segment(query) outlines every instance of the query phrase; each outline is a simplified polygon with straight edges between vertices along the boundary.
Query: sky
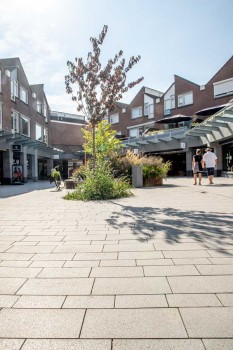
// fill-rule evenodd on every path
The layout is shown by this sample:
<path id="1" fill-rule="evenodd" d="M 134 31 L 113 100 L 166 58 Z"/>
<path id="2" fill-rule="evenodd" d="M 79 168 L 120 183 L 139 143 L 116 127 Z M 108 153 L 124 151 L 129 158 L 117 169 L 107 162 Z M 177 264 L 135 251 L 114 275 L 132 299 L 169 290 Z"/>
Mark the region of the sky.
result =
<path id="1" fill-rule="evenodd" d="M 91 49 L 90 37 L 98 37 L 104 25 L 108 25 L 108 33 L 102 48 L 101 55 L 103 62 L 112 57 L 121 49 L 124 53 L 124 57 L 128 60 L 132 56 L 141 55 L 141 60 L 130 72 L 128 82 L 143 76 L 145 81 L 131 89 L 123 98 L 122 102 L 129 103 L 140 89 L 144 86 L 165 92 L 174 80 L 174 74 L 181 76 L 200 85 L 205 85 L 233 54 L 233 23 L 232 19 L 233 7 L 233 0 L 41 0 L 37 2 L 29 0 L 0 0 L 0 58 L 19 57 L 24 68 L 29 84 L 44 84 L 46 96 L 51 109 L 69 113 L 76 113 L 76 103 L 71 100 L 71 95 L 66 95 L 64 76 L 68 73 L 67 66 L 67 60 L 74 62 L 76 56 L 86 58 L 88 53 Z"/>

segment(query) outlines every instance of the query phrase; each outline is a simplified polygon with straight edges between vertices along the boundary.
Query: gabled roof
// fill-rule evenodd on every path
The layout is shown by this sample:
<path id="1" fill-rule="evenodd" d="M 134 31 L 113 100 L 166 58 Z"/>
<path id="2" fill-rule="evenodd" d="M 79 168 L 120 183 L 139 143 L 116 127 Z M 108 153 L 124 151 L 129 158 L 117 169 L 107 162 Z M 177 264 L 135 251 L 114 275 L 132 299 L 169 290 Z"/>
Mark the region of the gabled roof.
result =
<path id="1" fill-rule="evenodd" d="M 178 75 L 174 74 L 174 78 L 176 79 L 176 77 L 190 83 L 197 86 L 201 86 L 200 85 L 193 82 Z"/>
<path id="2" fill-rule="evenodd" d="M 205 85 L 206 85 L 212 81 L 220 71 L 226 67 L 232 60 L 233 62 L 233 54 L 228 61 L 217 71 L 214 75 Z M 233 76 L 233 71 L 232 74 Z"/>

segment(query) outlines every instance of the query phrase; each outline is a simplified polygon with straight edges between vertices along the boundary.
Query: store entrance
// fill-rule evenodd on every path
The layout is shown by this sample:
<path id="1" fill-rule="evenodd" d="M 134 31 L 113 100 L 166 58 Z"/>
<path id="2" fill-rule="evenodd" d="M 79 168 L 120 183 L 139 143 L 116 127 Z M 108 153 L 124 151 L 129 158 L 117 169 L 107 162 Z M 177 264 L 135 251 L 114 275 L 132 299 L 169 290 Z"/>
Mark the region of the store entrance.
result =
<path id="1" fill-rule="evenodd" d="M 48 179 L 47 172 L 47 160 L 45 159 L 38 159 L 38 179 L 41 180 L 46 180 Z"/>
<path id="2" fill-rule="evenodd" d="M 168 173 L 168 176 L 186 176 L 186 154 L 185 152 L 182 152 L 178 153 L 167 153 L 159 155 L 165 160 L 163 161 L 170 161 L 171 163 L 171 169 Z"/>
<path id="3" fill-rule="evenodd" d="M 3 183 L 3 153 L 4 152 L 0 151 L 0 185 L 4 184 Z"/>

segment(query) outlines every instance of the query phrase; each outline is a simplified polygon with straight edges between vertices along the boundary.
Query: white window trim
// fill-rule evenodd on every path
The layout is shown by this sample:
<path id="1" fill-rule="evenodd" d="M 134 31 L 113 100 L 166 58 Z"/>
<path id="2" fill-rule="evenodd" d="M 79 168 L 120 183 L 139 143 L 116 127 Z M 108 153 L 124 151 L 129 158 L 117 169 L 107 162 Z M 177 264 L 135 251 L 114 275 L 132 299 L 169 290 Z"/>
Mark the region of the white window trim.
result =
<path id="1" fill-rule="evenodd" d="M 136 119 L 142 117 L 142 107 L 140 106 L 132 108 L 131 109 L 131 119 Z M 134 115 L 133 117 L 133 111 L 135 110 L 139 110 L 139 115 L 135 117 Z"/>
<path id="2" fill-rule="evenodd" d="M 226 79 L 218 82 L 213 83 L 214 91 L 214 98 L 218 98 L 233 94 L 233 91 L 232 90 L 225 92 L 224 92 L 220 94 L 215 94 L 215 87 L 218 87 L 216 86 L 221 85 L 225 83 L 232 82 L 233 85 L 233 78 L 228 78 L 230 79 Z"/>
<path id="3" fill-rule="evenodd" d="M 41 134 L 42 140 L 37 139 L 36 130 L 35 131 L 36 141 L 43 142 L 44 134 L 43 126 L 37 123 L 35 125 L 35 130 L 38 125 L 41 129 Z"/>
<path id="4" fill-rule="evenodd" d="M 19 133 L 19 113 L 17 111 L 13 110 L 11 110 L 11 118 L 12 118 L 16 117 L 16 128 L 14 127 L 15 125 L 14 125 L 15 123 L 13 123 L 13 125 L 12 131 L 15 132 Z M 13 120 L 14 122 L 14 119 Z"/>
<path id="5" fill-rule="evenodd" d="M 15 97 L 18 97 L 18 81 L 12 80 L 11 81 L 11 98 L 14 102 L 15 101 Z"/>
<path id="6" fill-rule="evenodd" d="M 191 105 L 193 104 L 193 91 L 191 91 L 181 94 L 180 93 L 177 97 L 178 105 L 178 107 L 181 107 Z M 191 94 L 192 94 L 192 102 L 187 104 L 187 102 L 185 105 L 185 96 L 190 94 Z M 179 99 L 182 98 L 182 103 L 180 103 Z"/>
<path id="7" fill-rule="evenodd" d="M 118 124 L 119 122 L 119 114 L 117 113 L 110 115 L 110 124 Z M 115 121 L 116 118 L 117 121 Z"/>
<path id="8" fill-rule="evenodd" d="M 20 100 L 25 103 L 28 104 L 28 91 L 22 86 L 20 86 Z M 26 97 L 26 102 L 22 97 L 22 92 L 24 92 Z"/>
<path id="9" fill-rule="evenodd" d="M 21 124 L 22 122 L 21 121 L 22 119 L 26 119 L 28 122 L 28 135 L 24 134 L 22 131 L 22 123 L 21 126 L 21 134 L 25 136 L 30 137 L 30 118 L 26 117 L 26 116 L 21 114 L 20 119 Z"/>
<path id="10" fill-rule="evenodd" d="M 47 144 L 48 146 L 48 128 L 44 128 L 43 133 L 43 142 Z"/>
<path id="11" fill-rule="evenodd" d="M 37 100 L 37 102 L 36 109 L 38 113 L 42 114 L 43 112 L 43 105 L 41 101 L 39 100 Z M 38 110 L 39 108 L 38 107 L 40 106 L 40 110 Z"/>

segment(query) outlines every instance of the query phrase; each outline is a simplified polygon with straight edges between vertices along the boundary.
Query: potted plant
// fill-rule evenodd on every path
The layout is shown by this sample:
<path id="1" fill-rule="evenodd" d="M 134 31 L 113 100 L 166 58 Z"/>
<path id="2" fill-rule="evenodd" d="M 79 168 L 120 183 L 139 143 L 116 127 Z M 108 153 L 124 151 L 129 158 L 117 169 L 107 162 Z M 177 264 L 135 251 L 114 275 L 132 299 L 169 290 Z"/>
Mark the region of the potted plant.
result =
<path id="1" fill-rule="evenodd" d="M 170 170 L 171 164 L 169 161 L 165 163 L 161 157 L 155 157 L 149 156 L 151 157 L 143 157 L 141 160 L 143 175 L 143 182 L 144 186 L 158 186 L 163 185 L 163 180 L 167 175 L 168 171 Z"/>

